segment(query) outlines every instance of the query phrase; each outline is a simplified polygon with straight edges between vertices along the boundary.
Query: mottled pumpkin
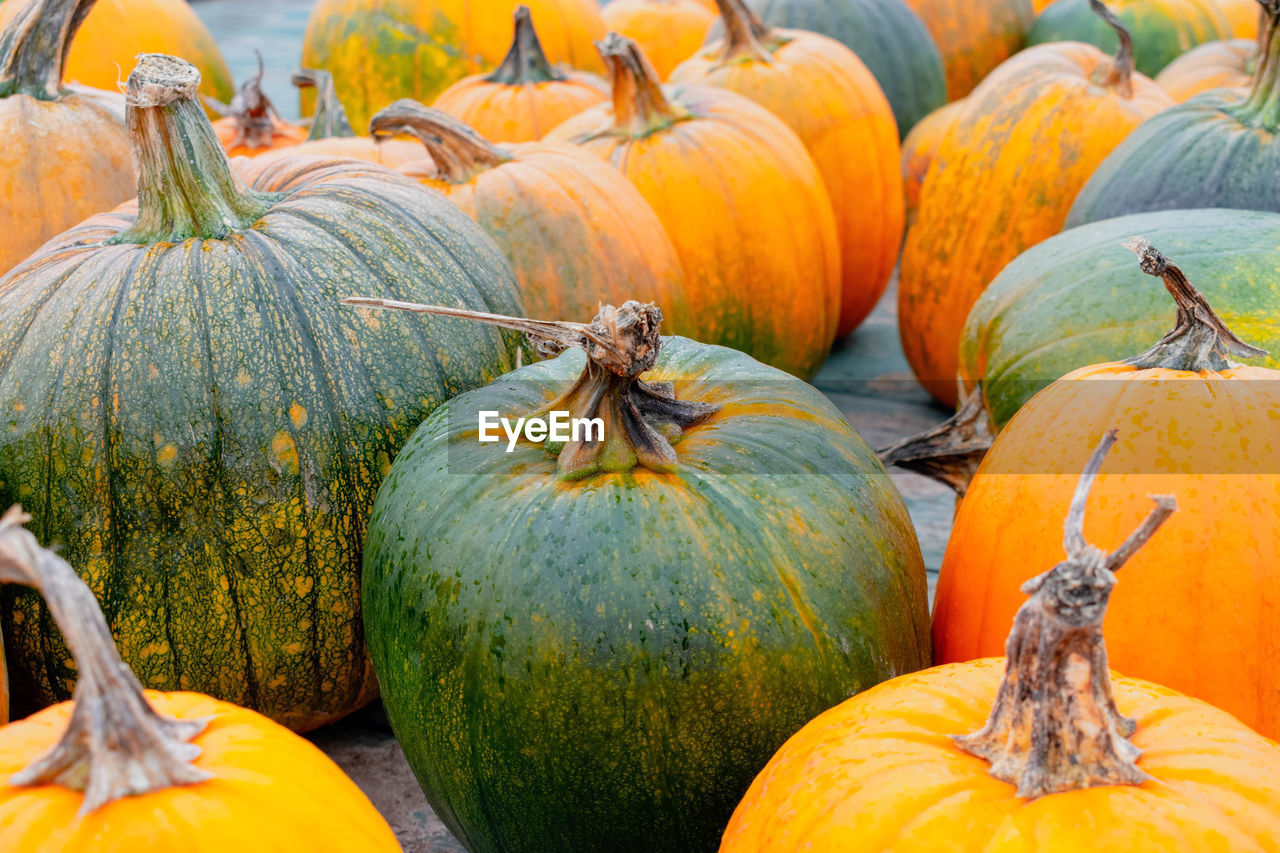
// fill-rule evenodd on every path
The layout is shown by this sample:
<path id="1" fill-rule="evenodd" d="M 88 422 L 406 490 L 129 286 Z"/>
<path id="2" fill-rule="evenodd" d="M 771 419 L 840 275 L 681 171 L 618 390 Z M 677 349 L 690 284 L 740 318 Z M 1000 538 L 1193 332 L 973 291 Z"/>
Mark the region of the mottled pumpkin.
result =
<path id="1" fill-rule="evenodd" d="M 0 849 L 101 853 L 105 851 L 225 851 L 227 847 L 271 853 L 299 850 L 356 850 L 384 853 L 401 850 L 394 834 L 366 796 L 315 746 L 254 712 L 193 693 L 146 693 L 119 656 L 95 597 L 64 560 L 42 548 L 22 524 L 32 521 L 15 506 L 0 519 L 0 583 L 30 585 L 42 597 L 76 661 L 76 698 L 0 729 Z"/>
<path id="2" fill-rule="evenodd" d="M 427 103 L 463 77 L 491 70 L 500 64 L 510 44 L 510 19 L 519 2 L 510 0 L 320 0 L 313 7 L 303 42 L 302 65 L 330 71 L 355 127 L 365 128 L 374 112 L 404 96 Z M 538 26 L 539 37 L 549 61 L 592 72 L 603 68 L 592 44 L 607 33 L 594 0 L 524 0 Z M 303 114 L 311 113 L 311 102 L 304 91 Z"/>
<path id="3" fill-rule="evenodd" d="M 1067 218 L 1068 227 L 1127 214 L 1147 211 L 1212 207 L 1280 211 L 1280 142 L 1276 141 L 1280 123 L 1280 38 L 1274 37 L 1280 16 L 1280 2 L 1269 0 L 1265 50 L 1261 51 L 1251 88 L 1210 91 L 1149 119 L 1107 157 L 1082 189 Z"/>
<path id="4" fill-rule="evenodd" d="M 1144 120 L 1173 103 L 1159 87 L 1141 74 L 1131 73 L 1130 58 L 1121 53 L 1112 59 L 1090 45 L 1070 42 L 1029 48 L 997 69 L 966 100 L 966 106 L 939 148 L 922 187 L 916 221 L 908 233 L 902 259 L 899 294 L 900 331 L 906 356 L 916 376 L 938 400 L 955 405 L 958 342 L 969 310 L 985 288 L 1012 258 L 1060 230 L 1076 193 L 1107 154 Z"/>
<path id="5" fill-rule="evenodd" d="M 923 117 L 947 102 L 947 87 L 939 49 L 922 21 L 902 0 L 748 0 L 748 4 L 764 23 L 777 28 L 805 30 L 821 34 L 841 42 L 859 57 L 876 78 L 893 108 L 900 135 L 904 135 Z M 720 40 L 725 36 L 723 24 L 717 20 L 707 39 L 708 44 Z"/>
<path id="6" fill-rule="evenodd" d="M 1075 370 L 1032 398 L 997 435 L 961 502 L 942 566 L 935 602 L 933 632 L 937 662 L 962 661 L 999 651 L 1004 629 L 1017 608 L 1017 588 L 1060 554 L 1061 545 L 1038 532 L 1063 518 L 1077 471 L 1099 433 L 1114 428 L 1121 432 L 1116 450 L 1098 476 L 1085 529 L 1091 541 L 1118 542 L 1146 512 L 1149 494 L 1176 494 L 1180 507 L 1176 520 L 1134 558 L 1112 600 L 1106 624 L 1110 653 L 1117 669 L 1158 681 L 1215 704 L 1268 737 L 1280 736 L 1280 633 L 1275 630 L 1280 592 L 1280 527 L 1250 519 L 1268 519 L 1280 510 L 1280 474 L 1272 448 L 1280 446 L 1280 371 L 1233 363 L 1261 353 L 1233 336 L 1179 269 L 1142 241 L 1135 241 L 1144 271 L 1162 276 L 1177 302 L 1176 328 L 1146 352 L 1125 361 L 1096 364 Z"/>
<path id="7" fill-rule="evenodd" d="M 92 7 L 82 23 L 66 58 L 63 80 L 117 93 L 120 79 L 134 64 L 139 54 L 157 52 L 178 55 L 191 62 L 201 71 L 203 94 L 226 102 L 236 93 L 232 75 L 211 33 L 185 0 L 98 0 L 80 5 Z M 0 5 L 0 28 L 14 19 L 19 11 L 40 0 L 5 0 Z"/>
<path id="8" fill-rule="evenodd" d="M 905 0 L 927 26 L 941 53 L 946 75 L 948 101 L 965 97 L 994 69 L 1024 46 L 1027 31 L 1034 19 L 1030 0 Z"/>
<path id="9" fill-rule="evenodd" d="M 902 142 L 901 171 L 904 189 L 906 217 L 908 226 L 914 221 L 923 182 L 941 144 L 958 119 L 966 101 L 962 99 L 950 103 L 929 114 L 915 126 Z"/>
<path id="10" fill-rule="evenodd" d="M 675 67 L 698 52 L 716 19 L 716 13 L 710 10 L 702 0 L 614 0 L 602 9 L 602 17 L 608 29 L 633 39 L 649 58 L 660 78 L 665 80 Z"/>
<path id="11" fill-rule="evenodd" d="M 1137 69 L 1152 78 L 1173 60 L 1193 47 L 1208 42 L 1229 38 L 1233 35 L 1230 22 L 1214 0 L 1106 0 L 1106 5 L 1121 21 L 1133 38 Z M 1036 18 L 1027 38 L 1030 45 L 1064 41 L 1080 41 L 1092 44 L 1105 51 L 1114 51 L 1118 44 L 1115 34 L 1091 9 L 1091 0 L 1058 0 Z"/>
<path id="12" fill-rule="evenodd" d="M 533 317 L 570 317 L 582 322 L 593 316 L 601 303 L 623 303 L 630 295 L 657 303 L 665 315 L 690 325 L 691 309 L 683 288 L 684 274 L 680 261 L 662 225 L 641 194 L 616 168 L 572 145 L 541 143 L 495 145 L 446 113 L 403 99 L 376 114 L 370 125 L 374 136 L 412 135 L 421 141 L 425 157 L 398 170 L 442 193 L 487 231 L 507 256 L 519 282 L 526 311 Z"/>
<path id="13" fill-rule="evenodd" d="M 527 6 L 519 6 L 515 13 L 514 35 L 509 52 L 501 64 L 492 73 L 471 76 L 457 82 L 440 94 L 432 106 L 457 117 L 488 139 L 505 142 L 519 142 L 540 140 L 546 132 L 589 107 L 608 98 L 608 85 L 594 74 L 553 67 L 543 52 Z"/>
<path id="14" fill-rule="evenodd" d="M 105 211 L 133 196 L 134 180 L 127 133 L 119 119 L 90 92 L 71 92 L 60 86 L 66 42 L 75 36 L 77 19 L 93 6 L 93 0 L 38 0 L 25 17 L 11 19 L 0 31 L 0 211 L 6 226 L 0 230 L 0 276 L 52 237 L 94 213 Z"/>
<path id="15" fill-rule="evenodd" d="M 829 198 L 818 171 L 800 139 L 777 117 L 749 99 L 723 89 L 706 86 L 660 86 L 651 67 L 632 41 L 612 33 L 601 48 L 611 66 L 613 99 L 559 126 L 545 140 L 575 143 L 614 164 L 635 184 L 662 222 L 684 266 L 686 293 L 694 312 L 691 326 L 673 325 L 670 330 L 702 341 L 729 346 L 801 377 L 813 375 L 825 359 L 835 335 L 841 302 L 840 244 Z"/>
<path id="16" fill-rule="evenodd" d="M 1258 58 L 1258 45 L 1254 40 L 1236 39 L 1206 43 L 1189 51 L 1173 61 L 1156 76 L 1155 81 L 1178 103 L 1183 103 L 1196 95 L 1216 89 L 1248 87 L 1252 81 Z"/>
<path id="17" fill-rule="evenodd" d="M 369 531 L 363 587 L 367 631 L 389 718 L 432 807 L 472 851 L 713 850 L 736 800 L 767 757 L 813 714 L 895 673 L 915 670 L 927 662 L 925 576 L 906 508 L 881 466 L 837 410 L 816 389 L 733 350 L 657 335 L 657 310 L 634 302 L 602 313 L 592 325 L 518 324 L 521 328 L 593 349 L 590 362 L 578 351 L 517 371 L 484 389 L 458 396 L 429 417 L 397 458 L 378 496 Z M 513 450 L 476 440 L 479 411 L 524 415 L 551 408 L 605 421 L 605 440 L 548 446 L 523 441 Z"/>
<path id="18" fill-rule="evenodd" d="M 959 370 L 967 388 L 979 388 L 994 428 L 1001 429 L 1027 400 L 1062 376 L 1088 365 L 1121 360 L 1158 338 L 1167 327 L 1168 296 L 1135 276 L 1131 259 L 1116 247 L 1133 235 L 1144 237 L 1176 258 L 1228 324 L 1246 339 L 1273 353 L 1250 362 L 1280 369 L 1280 294 L 1270 283 L 1280 281 L 1280 214 L 1210 209 L 1134 215 L 1082 226 L 1050 238 L 1014 259 L 982 294 L 969 315 L 961 341 Z"/>
<path id="19" fill-rule="evenodd" d="M 866 318 L 883 294 L 897 261 L 904 228 L 904 210 L 898 168 L 901 157 L 897 129 L 890 106 L 873 75 L 857 57 L 836 40 L 804 31 L 775 29 L 762 22 L 741 0 L 719 0 L 727 36 L 678 67 L 670 76 L 672 84 L 714 85 L 746 96 L 782 119 L 799 137 L 813 158 L 831 199 L 841 246 L 842 290 L 837 338 L 848 334 Z"/>
<path id="20" fill-rule="evenodd" d="M 362 290 L 509 312 L 520 305 L 514 276 L 492 240 L 452 204 L 408 179 L 371 164 L 310 158 L 244 162 L 233 172 L 196 98 L 197 71 L 173 57 L 147 55 L 130 76 L 130 126 L 139 167 L 138 202 L 90 219 L 55 239 L 0 281 L 0 501 L 23 503 L 40 521 L 35 533 L 74 562 L 101 602 L 123 655 L 146 685 L 162 689 L 195 689 L 260 711 L 296 729 L 308 729 L 356 709 L 377 692 L 360 629 L 358 574 L 365 519 L 381 477 L 407 434 L 442 400 L 511 369 L 514 342 L 490 333 L 382 318 L 364 320 L 337 304 L 340 297 Z M 15 695 L 30 707 L 65 699 L 75 673 L 36 600 L 9 595 L 1 614 Z"/>

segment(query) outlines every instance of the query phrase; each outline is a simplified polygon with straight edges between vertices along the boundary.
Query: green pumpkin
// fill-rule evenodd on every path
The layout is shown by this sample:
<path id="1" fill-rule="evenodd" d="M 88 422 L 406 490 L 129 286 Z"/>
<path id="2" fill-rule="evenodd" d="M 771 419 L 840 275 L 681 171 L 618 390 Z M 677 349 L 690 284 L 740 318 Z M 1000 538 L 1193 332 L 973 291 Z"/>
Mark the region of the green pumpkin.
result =
<path id="1" fill-rule="evenodd" d="M 872 452 L 825 397 L 800 380 L 731 349 L 663 337 L 655 368 L 643 378 L 674 382 L 679 395 L 585 360 L 580 351 L 516 371 L 439 408 L 411 438 L 380 489 L 365 548 L 365 629 L 391 724 L 434 809 L 471 851 L 712 851 L 738 799 L 770 755 L 811 717 L 870 685 L 929 664 L 926 580 L 917 541 L 903 502 Z M 478 442 L 481 411 L 523 416 L 550 407 L 609 424 L 603 445 Z M 657 309 L 632 302 L 591 325 L 597 340 Z"/>
<path id="2" fill-rule="evenodd" d="M 989 286 L 970 313 L 961 342 L 961 374 L 967 385 L 980 384 L 985 406 L 997 430 L 1036 392 L 1071 371 L 1087 365 L 1122 360 L 1144 350 L 1171 327 L 1169 296 L 1158 282 L 1142 274 L 1123 244 L 1130 236 L 1141 236 L 1173 258 L 1235 333 L 1272 353 L 1269 358 L 1250 362 L 1280 368 L 1280 220 L 1280 215 L 1260 212 L 1208 209 L 1139 214 L 1091 224 L 1054 236 L 1017 257 Z"/>
<path id="3" fill-rule="evenodd" d="M 196 97 L 199 72 L 182 60 L 148 55 L 130 77 L 130 115 L 141 205 L 97 216 L 51 241 L 0 281 L 0 504 L 19 502 L 36 518 L 31 530 L 78 568 L 99 599 L 124 658 L 148 688 L 201 691 L 257 710 L 301 730 L 350 712 L 377 694 L 362 635 L 358 588 L 364 527 L 380 480 L 400 446 L 426 415 L 451 395 L 483 384 L 513 367 L 514 340 L 490 330 L 354 311 L 338 303 L 354 291 L 511 312 L 519 307 L 516 280 L 498 249 L 474 223 L 435 193 L 375 165 L 316 158 L 283 159 L 233 172 Z M 67 698 L 76 673 L 36 597 L 7 592 L 2 617 L 16 700 L 30 708 Z"/>
<path id="4" fill-rule="evenodd" d="M 840 41 L 859 57 L 876 78 L 891 104 L 901 137 L 905 136 L 920 119 L 947 102 L 947 88 L 942 60 L 938 49 L 923 22 L 902 0 L 748 0 L 747 5 L 772 27 L 808 30 Z M 723 22 L 717 19 L 705 43 L 710 44 L 723 38 Z"/>
<path id="5" fill-rule="evenodd" d="M 1105 159 L 1077 196 L 1067 219 L 1067 227 L 1143 211 L 1216 207 L 1280 212 L 1280 139 L 1280 38 L 1273 38 L 1259 64 L 1250 90 L 1224 89 L 1206 92 L 1147 120 Z M 1280 20 L 1280 6 L 1270 15 L 1273 29 Z"/>
<path id="6" fill-rule="evenodd" d="M 1137 71 L 1154 78 L 1167 64 L 1199 44 L 1233 37 L 1230 22 L 1212 0 L 1106 0 L 1106 7 L 1112 11 L 1132 36 Z M 1114 29 L 1091 9 L 1090 0 L 1055 0 L 1037 17 L 1028 34 L 1028 45 L 1062 41 L 1078 41 L 1092 44 L 1113 55 L 1120 45 Z"/>

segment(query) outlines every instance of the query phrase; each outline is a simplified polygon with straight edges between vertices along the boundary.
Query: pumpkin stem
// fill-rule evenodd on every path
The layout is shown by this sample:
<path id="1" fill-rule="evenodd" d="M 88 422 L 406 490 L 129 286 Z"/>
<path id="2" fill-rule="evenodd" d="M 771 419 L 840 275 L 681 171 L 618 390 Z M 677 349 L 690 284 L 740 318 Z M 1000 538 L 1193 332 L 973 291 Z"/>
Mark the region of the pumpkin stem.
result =
<path id="1" fill-rule="evenodd" d="M 1259 0 L 1263 16 L 1260 30 L 1257 62 L 1249 96 L 1239 106 L 1229 109 L 1230 113 L 1242 123 L 1274 133 L 1280 130 L 1280 40 L 1277 36 L 1277 25 L 1280 21 L 1280 0 Z"/>
<path id="2" fill-rule="evenodd" d="M 609 33 L 604 40 L 595 43 L 610 73 L 615 122 L 613 132 L 638 137 L 646 136 L 690 116 L 687 111 L 667 100 L 659 83 L 659 75 L 634 41 L 616 33 Z"/>
<path id="3" fill-rule="evenodd" d="M 183 59 L 161 54 L 143 54 L 129 77 L 126 90 L 126 127 L 130 131 L 135 169 L 138 176 L 138 215 L 134 224 L 118 233 L 110 242 L 145 244 L 180 241 L 191 238 L 222 239 L 233 231 L 246 228 L 258 219 L 279 196 L 252 192 L 231 169 L 229 161 L 198 100 L 199 71 Z"/>
<path id="4" fill-rule="evenodd" d="M 54 747 L 8 781 L 15 786 L 58 785 L 84 793 L 80 814 L 85 815 L 116 799 L 209 780 L 212 774 L 191 764 L 201 749 L 189 742 L 206 727 L 208 720 L 178 720 L 160 715 L 150 706 L 136 677 L 121 660 L 94 595 L 66 561 L 41 546 L 24 525 L 31 519 L 15 505 L 0 518 L 0 582 L 32 586 L 42 597 L 74 657 L 78 673 L 72 714 L 66 731 Z"/>
<path id="5" fill-rule="evenodd" d="M 318 69 L 303 68 L 293 74 L 291 78 L 292 84 L 299 89 L 314 88 L 316 92 L 315 107 L 309 140 L 317 140 L 331 138 L 351 138 L 357 135 L 349 122 L 345 109 L 337 95 L 330 72 Z"/>
<path id="6" fill-rule="evenodd" d="M 1109 66 L 1101 66 L 1095 74 L 1095 82 L 1113 89 L 1123 97 L 1131 98 L 1133 94 L 1131 77 L 1135 68 L 1134 46 L 1131 35 L 1118 18 L 1099 0 L 1090 0 L 1091 10 L 1113 28 L 1119 38 L 1119 47 Z"/>
<path id="7" fill-rule="evenodd" d="M 1097 786 L 1141 784 L 1149 778 L 1135 763 L 1142 752 L 1127 739 L 1137 730 L 1135 721 L 1120 714 L 1114 701 L 1101 625 L 1118 569 L 1152 537 L 1177 506 L 1173 496 L 1152 496 L 1156 506 L 1129 539 L 1109 554 L 1087 543 L 1083 535 L 1084 510 L 1092 483 L 1117 434 L 1110 430 L 1095 449 L 1078 484 L 1065 525 L 1064 545 L 1068 559 L 1021 586 L 1030 597 L 1019 609 L 1006 642 L 1006 670 L 987 724 L 977 733 L 952 737 L 960 748 L 991 763 L 990 774 L 1017 787 L 1017 796 L 1033 799 L 1048 794 Z"/>
<path id="8" fill-rule="evenodd" d="M 512 159 L 507 152 L 486 140 L 469 126 L 457 118 L 440 110 L 427 107 L 411 99 L 401 99 L 376 113 L 370 122 L 370 132 L 376 140 L 404 134 L 412 135 L 423 143 L 435 164 L 439 179 L 451 184 L 465 184 L 478 174 Z"/>
<path id="9" fill-rule="evenodd" d="M 720 406 L 676 399 L 671 383 L 646 383 L 638 377 L 655 366 L 660 348 L 661 311 L 654 303 L 625 302 L 620 308 L 604 305 L 590 324 L 534 320 L 467 310 L 352 296 L 342 300 L 344 304 L 359 307 L 392 309 L 463 318 L 524 332 L 539 343 L 538 352 L 545 357 L 574 346 L 587 353 L 587 366 L 573 385 L 542 412 L 567 411 L 572 418 L 601 419 L 604 431 L 598 437 L 589 430 L 562 445 L 548 441 L 546 450 L 557 455 L 560 474 L 566 480 L 579 480 L 600 472 L 626 472 L 638 466 L 661 472 L 675 472 L 679 461 L 673 448 L 686 430 L 711 418 Z"/>
<path id="10" fill-rule="evenodd" d="M 772 30 L 742 0 L 715 0 L 724 24 L 725 34 L 719 62 L 721 66 L 741 61 L 771 62 L 772 52 L 765 46 L 775 40 Z"/>
<path id="11" fill-rule="evenodd" d="M 553 67 L 545 55 L 532 21 L 530 9 L 522 4 L 514 11 L 514 29 L 513 40 L 508 52 L 499 66 L 483 79 L 489 82 L 510 86 L 533 85 L 539 83 L 565 80 L 566 76 Z"/>
<path id="12" fill-rule="evenodd" d="M 1177 304 L 1176 327 L 1147 351 L 1124 362 L 1142 368 L 1163 368 L 1192 372 L 1224 370 L 1236 365 L 1227 357 L 1234 356 L 1243 358 L 1265 356 L 1267 352 L 1244 342 L 1234 335 L 1190 282 L 1181 270 L 1142 238 L 1134 237 L 1123 245 L 1138 256 L 1143 273 L 1161 278 Z"/>
<path id="13" fill-rule="evenodd" d="M 0 33 L 0 98 L 22 93 L 40 100 L 56 100 L 61 96 L 64 68 L 73 38 L 84 19 L 93 8 L 95 0 L 34 0 L 19 12 Z"/>
<path id="14" fill-rule="evenodd" d="M 990 420 L 978 388 L 966 392 L 963 387 L 959 390 L 961 404 L 955 415 L 935 428 L 907 438 L 879 451 L 879 457 L 886 466 L 893 465 L 925 475 L 952 488 L 962 498 L 981 461 L 994 442 Z"/>
<path id="15" fill-rule="evenodd" d="M 203 101 L 215 112 L 224 117 L 233 117 L 236 127 L 236 134 L 229 147 L 243 146 L 250 149 L 269 148 L 273 143 L 276 133 L 276 122 L 281 120 L 273 104 L 263 91 L 261 85 L 266 73 L 261 53 L 256 50 L 258 69 L 255 75 L 244 82 L 230 104 L 226 105 L 212 97 L 203 96 Z"/>

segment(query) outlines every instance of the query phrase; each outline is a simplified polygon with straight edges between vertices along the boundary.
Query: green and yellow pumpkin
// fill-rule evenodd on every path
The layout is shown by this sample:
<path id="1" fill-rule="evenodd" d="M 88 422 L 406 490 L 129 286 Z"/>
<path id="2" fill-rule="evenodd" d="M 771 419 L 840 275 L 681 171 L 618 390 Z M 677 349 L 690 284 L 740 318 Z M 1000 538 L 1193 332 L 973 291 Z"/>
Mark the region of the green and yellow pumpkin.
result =
<path id="1" fill-rule="evenodd" d="M 198 71 L 173 56 L 145 55 L 130 76 L 128 123 L 139 168 L 138 201 L 92 219 L 54 239 L 0 281 L 0 502 L 20 502 L 38 519 L 32 531 L 75 564 L 101 602 L 124 658 L 148 687 L 199 691 L 258 710 L 301 731 L 342 716 L 377 694 L 362 636 L 358 592 L 361 543 L 376 487 L 399 446 L 427 413 L 453 394 L 485 383 L 513 366 L 514 340 L 476 329 L 361 317 L 337 304 L 346 294 L 379 290 L 389 295 L 508 312 L 520 306 L 513 274 L 492 239 L 437 194 L 374 164 L 310 157 L 230 165 L 197 99 Z M 35 598 L 8 593 L 1 613 L 14 690 L 26 709 L 67 698 L 75 672 Z"/>

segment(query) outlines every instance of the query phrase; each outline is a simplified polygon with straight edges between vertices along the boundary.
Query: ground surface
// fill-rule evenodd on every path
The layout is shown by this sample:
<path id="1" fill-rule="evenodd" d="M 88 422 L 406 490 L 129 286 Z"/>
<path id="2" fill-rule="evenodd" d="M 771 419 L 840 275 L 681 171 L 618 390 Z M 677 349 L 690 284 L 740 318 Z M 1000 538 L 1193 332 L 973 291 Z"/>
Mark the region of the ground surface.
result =
<path id="1" fill-rule="evenodd" d="M 947 416 L 912 379 L 898 340 L 894 293 L 888 293 L 875 312 L 852 336 L 840 343 L 814 382 L 842 411 L 871 447 L 879 448 L 935 424 Z M 310 736 L 361 786 L 390 822 L 407 853 L 460 853 L 464 850 L 434 814 L 421 792 L 380 710 L 376 706 Z M 263 86 L 284 118 L 296 117 L 298 101 L 288 76 L 298 67 L 301 42 L 312 0 L 205 0 L 194 5 L 197 12 L 214 33 L 238 83 L 257 71 L 256 50 L 261 52 L 267 76 Z M 896 470 L 890 472 L 906 500 L 918 532 L 932 588 L 950 529 L 954 499 L 949 491 L 922 477 Z"/>

